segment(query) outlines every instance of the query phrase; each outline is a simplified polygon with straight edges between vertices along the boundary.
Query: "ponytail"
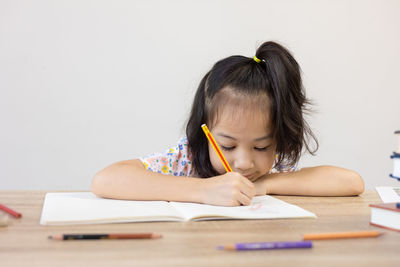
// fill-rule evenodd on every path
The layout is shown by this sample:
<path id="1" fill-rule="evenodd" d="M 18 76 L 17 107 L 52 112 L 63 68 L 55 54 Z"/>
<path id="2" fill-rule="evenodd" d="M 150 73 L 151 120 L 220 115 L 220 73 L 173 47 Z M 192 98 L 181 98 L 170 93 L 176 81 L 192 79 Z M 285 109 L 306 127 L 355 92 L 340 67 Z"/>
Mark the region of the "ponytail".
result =
<path id="1" fill-rule="evenodd" d="M 310 102 L 305 95 L 304 89 L 302 85 L 301 72 L 299 65 L 287 49 L 280 45 L 274 42 L 265 42 L 257 49 L 256 56 L 261 60 L 260 65 L 265 68 L 270 87 L 271 109 L 272 125 L 274 125 L 274 136 L 277 145 L 276 150 L 278 156 L 277 165 L 280 165 L 284 160 L 286 164 L 293 165 L 297 163 L 301 155 L 303 145 L 305 145 L 306 149 L 313 156 L 318 148 L 318 141 L 303 117 L 304 111 L 308 111 L 307 106 Z M 311 149 L 308 143 L 309 138 L 315 141 L 315 149 Z"/>

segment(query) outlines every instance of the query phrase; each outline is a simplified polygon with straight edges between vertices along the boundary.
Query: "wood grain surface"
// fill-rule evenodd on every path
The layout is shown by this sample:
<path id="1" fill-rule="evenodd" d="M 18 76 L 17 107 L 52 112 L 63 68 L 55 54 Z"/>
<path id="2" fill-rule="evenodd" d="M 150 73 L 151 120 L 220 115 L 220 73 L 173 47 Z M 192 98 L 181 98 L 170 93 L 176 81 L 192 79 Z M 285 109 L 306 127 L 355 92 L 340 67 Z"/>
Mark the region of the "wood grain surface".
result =
<path id="1" fill-rule="evenodd" d="M 312 197 L 274 196 L 280 199 L 299 206 L 316 214 L 318 219 L 239 220 L 191 222 L 165 222 L 59 226 L 40 226 L 39 221 L 46 191 L 0 191 L 0 203 L 18 211 L 24 215 L 21 219 L 10 218 L 10 226 L 0 228 L 0 267 L 17 266 L 187 266 L 337 266 L 399 266 L 400 258 L 400 234 L 396 232 L 369 226 L 370 214 L 369 204 L 382 202 L 375 191 L 368 191 L 357 197 Z M 356 231 L 358 230 L 380 230 L 385 234 L 376 238 L 330 240 L 313 241 L 313 249 L 257 251 L 220 251 L 215 248 L 219 245 L 225 245 L 241 242 L 292 241 L 301 240 L 304 233 L 343 231 Z M 112 233 L 134 232 L 151 232 L 163 234 L 163 238 L 148 240 L 107 240 L 57 241 L 47 239 L 49 235 L 68 233 Z"/>

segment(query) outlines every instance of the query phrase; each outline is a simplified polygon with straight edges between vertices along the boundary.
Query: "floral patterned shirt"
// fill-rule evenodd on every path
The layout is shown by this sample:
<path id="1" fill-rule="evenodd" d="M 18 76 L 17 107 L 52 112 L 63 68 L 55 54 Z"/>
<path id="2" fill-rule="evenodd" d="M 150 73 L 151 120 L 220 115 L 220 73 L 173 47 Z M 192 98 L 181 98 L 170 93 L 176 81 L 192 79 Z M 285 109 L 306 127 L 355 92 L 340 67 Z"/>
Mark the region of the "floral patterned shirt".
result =
<path id="1" fill-rule="evenodd" d="M 193 176 L 193 170 L 191 158 L 191 154 L 188 150 L 188 141 L 186 137 L 182 137 L 179 141 L 177 145 L 168 149 L 162 153 L 154 153 L 144 157 L 140 158 L 146 169 L 154 172 L 166 174 L 170 174 L 176 176 Z"/>
<path id="2" fill-rule="evenodd" d="M 146 169 L 154 172 L 172 175 L 177 176 L 188 176 L 192 177 L 195 176 L 193 168 L 191 154 L 188 149 L 188 141 L 186 137 L 182 137 L 176 146 L 172 147 L 161 153 L 155 153 L 139 158 L 142 162 Z M 290 172 L 298 170 L 293 166 L 280 165 L 273 168 L 268 172 L 271 173 Z"/>

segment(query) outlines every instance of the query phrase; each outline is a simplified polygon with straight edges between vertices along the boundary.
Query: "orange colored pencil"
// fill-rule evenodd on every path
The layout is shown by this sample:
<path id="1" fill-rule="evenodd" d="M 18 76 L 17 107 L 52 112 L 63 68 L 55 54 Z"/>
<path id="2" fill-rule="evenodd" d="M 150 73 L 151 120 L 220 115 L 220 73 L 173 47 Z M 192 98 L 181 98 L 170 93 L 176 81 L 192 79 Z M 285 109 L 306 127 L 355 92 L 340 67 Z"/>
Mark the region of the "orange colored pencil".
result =
<path id="1" fill-rule="evenodd" d="M 334 239 L 355 238 L 378 237 L 377 236 L 383 234 L 377 231 L 356 231 L 354 232 L 340 232 L 324 233 L 320 233 L 304 234 L 303 239 L 304 240 L 315 240 Z"/>
<path id="2" fill-rule="evenodd" d="M 208 128 L 205 123 L 201 127 L 203 130 L 206 136 L 216 152 L 225 168 L 227 172 L 232 172 L 232 170 L 229 164 L 226 160 L 223 154 Z"/>

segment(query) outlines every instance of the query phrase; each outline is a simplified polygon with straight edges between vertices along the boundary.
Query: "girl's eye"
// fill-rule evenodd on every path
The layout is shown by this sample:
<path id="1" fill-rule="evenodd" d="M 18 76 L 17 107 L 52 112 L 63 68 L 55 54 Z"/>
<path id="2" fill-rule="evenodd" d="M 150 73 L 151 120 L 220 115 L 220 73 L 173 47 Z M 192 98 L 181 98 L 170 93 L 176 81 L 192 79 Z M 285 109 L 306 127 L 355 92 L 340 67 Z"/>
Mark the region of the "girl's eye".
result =
<path id="1" fill-rule="evenodd" d="M 226 151 L 230 151 L 234 149 L 236 147 L 232 146 L 230 147 L 222 146 L 221 144 L 221 148 Z"/>
<path id="2" fill-rule="evenodd" d="M 269 146 L 265 146 L 267 147 L 263 147 L 261 148 L 255 147 L 254 149 L 258 151 L 264 151 L 268 150 Z"/>

